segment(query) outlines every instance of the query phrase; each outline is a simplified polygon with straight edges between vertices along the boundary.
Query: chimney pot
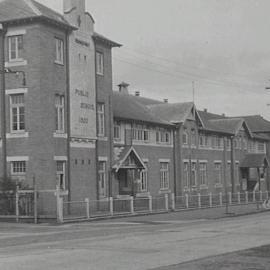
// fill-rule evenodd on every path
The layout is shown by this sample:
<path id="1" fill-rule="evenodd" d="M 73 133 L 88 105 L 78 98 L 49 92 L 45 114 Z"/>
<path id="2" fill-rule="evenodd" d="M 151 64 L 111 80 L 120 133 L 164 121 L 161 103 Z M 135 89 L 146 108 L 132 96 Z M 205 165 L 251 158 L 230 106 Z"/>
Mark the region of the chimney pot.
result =
<path id="1" fill-rule="evenodd" d="M 204 108 L 204 112 L 207 112 L 207 110 L 208 109 Z"/>
<path id="2" fill-rule="evenodd" d="M 124 94 L 129 94 L 128 89 L 129 84 L 124 82 L 123 82 L 118 85 L 119 89 L 119 93 L 120 92 Z"/>
<path id="3" fill-rule="evenodd" d="M 168 99 L 164 99 L 164 103 L 168 103 Z"/>

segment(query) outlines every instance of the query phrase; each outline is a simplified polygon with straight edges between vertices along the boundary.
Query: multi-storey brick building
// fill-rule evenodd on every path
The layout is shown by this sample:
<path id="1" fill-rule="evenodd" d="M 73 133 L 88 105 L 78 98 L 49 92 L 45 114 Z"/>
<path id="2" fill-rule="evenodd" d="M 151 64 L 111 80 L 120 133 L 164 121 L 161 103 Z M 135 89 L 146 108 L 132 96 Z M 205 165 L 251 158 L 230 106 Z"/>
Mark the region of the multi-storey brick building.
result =
<path id="1" fill-rule="evenodd" d="M 119 84 L 119 92 L 112 92 L 112 64 L 111 49 L 122 45 L 94 32 L 94 21 L 91 15 L 85 11 L 85 0 L 64 0 L 64 15 L 59 14 L 33 0 L 5 0 L 0 3 L 0 27 L 1 99 L 1 177 L 4 181 L 9 178 L 24 186 L 32 187 L 35 176 L 38 190 L 55 190 L 56 185 L 62 190 L 68 200 L 81 200 L 87 197 L 93 200 L 105 200 L 109 197 L 130 196 L 153 196 L 170 193 L 181 195 L 185 193 L 215 193 L 226 190 L 234 191 L 270 188 L 268 166 L 270 123 L 258 116 L 240 117 L 233 118 L 197 110 L 193 103 L 182 103 L 172 104 L 129 94 L 127 83 Z M 44 195 L 40 195 L 41 207 L 44 214 L 51 214 L 49 205 L 55 203 Z"/>

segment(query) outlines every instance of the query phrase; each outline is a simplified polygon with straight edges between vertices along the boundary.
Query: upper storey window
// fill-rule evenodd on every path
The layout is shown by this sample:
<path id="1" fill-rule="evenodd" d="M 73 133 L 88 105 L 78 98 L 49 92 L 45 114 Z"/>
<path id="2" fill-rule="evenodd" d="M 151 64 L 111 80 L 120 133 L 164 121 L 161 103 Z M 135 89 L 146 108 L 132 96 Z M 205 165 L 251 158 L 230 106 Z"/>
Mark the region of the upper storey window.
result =
<path id="1" fill-rule="evenodd" d="M 12 36 L 8 37 L 8 43 L 9 57 L 9 61 L 15 61 L 20 60 L 22 59 L 23 41 L 23 37 L 22 35 L 18 35 L 16 36 Z"/>
<path id="2" fill-rule="evenodd" d="M 103 53 L 99 52 L 98 52 L 96 54 L 96 71 L 98 75 L 104 75 L 104 58 Z"/>
<path id="3" fill-rule="evenodd" d="M 59 132 L 64 132 L 64 109 L 65 105 L 64 100 L 64 96 L 62 95 L 56 95 L 55 98 L 55 107 L 56 125 L 56 131 Z"/>
<path id="4" fill-rule="evenodd" d="M 11 95 L 10 100 L 10 104 L 11 124 L 11 131 L 14 132 L 21 132 L 25 130 L 25 107 L 24 94 L 18 94 L 16 95 Z"/>
<path id="5" fill-rule="evenodd" d="M 56 51 L 56 57 L 55 62 L 59 64 L 64 64 L 64 44 L 62 39 L 56 38 L 55 37 Z"/>

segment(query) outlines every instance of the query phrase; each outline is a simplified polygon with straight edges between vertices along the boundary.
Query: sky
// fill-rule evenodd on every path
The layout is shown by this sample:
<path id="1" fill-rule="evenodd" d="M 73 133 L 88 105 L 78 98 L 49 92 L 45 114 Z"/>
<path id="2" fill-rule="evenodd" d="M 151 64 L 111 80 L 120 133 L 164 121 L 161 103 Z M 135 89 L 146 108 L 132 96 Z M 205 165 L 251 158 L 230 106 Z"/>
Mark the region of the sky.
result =
<path id="1" fill-rule="evenodd" d="M 120 48 L 113 49 L 113 89 L 117 91 L 117 86 L 122 80 L 130 84 L 129 90 L 132 95 L 136 91 L 140 91 L 141 95 L 162 100 L 167 99 L 172 103 L 190 101 L 194 100 L 197 108 L 202 109 L 206 108 L 212 113 L 224 113 L 231 116 L 242 115 L 260 114 L 270 120 L 270 109 L 267 105 L 270 101 L 270 91 L 264 88 L 270 85 L 270 0 L 264 0 L 131 0 L 86 0 L 87 11 L 91 13 L 95 20 L 95 30 L 113 40 L 124 45 Z M 62 0 L 38 0 L 42 3 L 60 12 L 62 11 Z M 192 90 L 194 81 L 194 96 Z"/>

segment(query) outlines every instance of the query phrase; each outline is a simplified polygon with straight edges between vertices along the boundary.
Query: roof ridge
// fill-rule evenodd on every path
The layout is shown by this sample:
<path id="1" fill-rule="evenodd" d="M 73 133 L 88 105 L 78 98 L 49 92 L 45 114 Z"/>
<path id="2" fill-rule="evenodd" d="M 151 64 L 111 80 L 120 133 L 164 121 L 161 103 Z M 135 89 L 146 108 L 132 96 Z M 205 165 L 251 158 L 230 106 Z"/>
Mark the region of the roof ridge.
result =
<path id="1" fill-rule="evenodd" d="M 35 5 L 32 0 L 23 0 L 32 10 L 37 16 L 42 16 L 42 13 L 40 11 Z"/>

